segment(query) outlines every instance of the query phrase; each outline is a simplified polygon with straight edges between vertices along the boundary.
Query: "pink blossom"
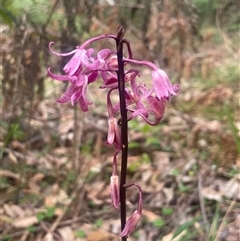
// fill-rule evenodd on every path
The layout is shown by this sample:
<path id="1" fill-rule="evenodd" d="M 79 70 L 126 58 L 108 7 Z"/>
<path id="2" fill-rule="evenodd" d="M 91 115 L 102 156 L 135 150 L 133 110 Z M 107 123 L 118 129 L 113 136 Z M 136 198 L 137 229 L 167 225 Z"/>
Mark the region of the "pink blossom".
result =
<path id="1" fill-rule="evenodd" d="M 167 75 L 163 70 L 159 69 L 152 71 L 153 88 L 154 88 L 156 95 L 159 99 L 163 99 L 164 98 L 168 100 L 170 99 L 171 95 L 178 95 L 179 93 L 179 89 L 180 89 L 178 85 L 172 85 Z"/>
<path id="2" fill-rule="evenodd" d="M 58 53 L 52 50 L 51 46 L 53 43 L 52 41 L 49 45 L 51 52 L 58 56 L 68 56 L 73 54 L 72 58 L 69 61 L 64 67 L 63 69 L 66 75 L 60 75 L 52 73 L 50 68 L 48 68 L 48 75 L 52 78 L 61 81 L 69 81 L 70 85 L 62 96 L 58 101 L 60 103 L 71 102 L 72 106 L 78 101 L 80 108 L 84 111 L 88 111 L 88 105 L 92 104 L 87 100 L 86 95 L 88 84 L 95 82 L 97 79 L 99 74 L 99 70 L 103 70 L 106 66 L 106 60 L 111 56 L 113 52 L 108 49 L 102 49 L 93 57 L 94 49 L 90 48 L 91 49 L 86 49 L 77 46 L 75 50 L 67 53 Z"/>

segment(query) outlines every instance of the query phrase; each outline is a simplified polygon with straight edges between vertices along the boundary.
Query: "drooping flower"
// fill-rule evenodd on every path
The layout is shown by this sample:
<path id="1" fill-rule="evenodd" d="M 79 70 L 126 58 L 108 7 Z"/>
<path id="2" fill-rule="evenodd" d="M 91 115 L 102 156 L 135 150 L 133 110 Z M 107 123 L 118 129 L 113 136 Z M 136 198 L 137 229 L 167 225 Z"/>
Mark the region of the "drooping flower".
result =
<path id="1" fill-rule="evenodd" d="M 111 196 L 112 204 L 114 208 L 119 209 L 119 177 L 116 175 L 112 175 L 110 179 L 110 192 Z"/>
<path id="2" fill-rule="evenodd" d="M 86 99 L 87 83 L 88 81 L 86 77 L 85 80 L 83 80 L 82 86 L 78 86 L 73 84 L 70 85 L 64 93 L 57 101 L 58 103 L 62 103 L 71 102 L 72 105 L 74 105 L 74 103 L 78 102 L 80 107 L 83 111 L 87 111 L 88 109 L 88 105 L 92 104 Z"/>
<path id="3" fill-rule="evenodd" d="M 152 95 L 152 90 L 149 91 L 146 87 L 145 84 L 141 84 L 137 85 L 134 80 L 131 84 L 132 88 L 132 91 L 126 90 L 127 94 L 126 95 L 129 100 L 127 101 L 128 105 L 127 110 L 133 113 L 129 116 L 129 121 L 137 116 L 141 116 L 148 124 L 153 125 L 157 125 L 162 118 L 165 110 L 166 98 L 160 99 L 157 97 Z"/>
<path id="4" fill-rule="evenodd" d="M 108 121 L 108 129 L 107 144 L 113 144 L 116 150 L 121 150 L 122 146 L 121 139 L 121 132 L 118 123 L 117 119 L 113 117 L 110 117 Z"/>
<path id="5" fill-rule="evenodd" d="M 140 61 L 132 59 L 124 59 L 124 62 L 131 63 L 137 65 L 142 65 L 150 68 L 152 71 L 153 90 L 155 91 L 156 95 L 159 99 L 165 98 L 170 101 L 170 97 L 173 95 L 178 95 L 180 90 L 180 87 L 177 85 L 172 85 L 166 73 L 161 69 L 157 68 L 157 66 L 151 62 L 147 61 Z"/>
<path id="6" fill-rule="evenodd" d="M 138 188 L 139 193 L 139 197 L 137 210 L 135 210 L 131 216 L 129 218 L 126 223 L 124 228 L 120 234 L 120 237 L 128 237 L 128 235 L 136 229 L 136 226 L 140 219 L 142 215 L 142 190 L 140 186 L 138 184 L 134 183 L 129 183 L 131 184 L 125 184 L 124 187 L 129 187 L 134 186 Z"/>
<path id="7" fill-rule="evenodd" d="M 120 232 L 120 237 L 124 237 L 127 236 L 136 229 L 136 226 L 141 217 L 141 213 L 137 210 L 134 211 L 134 212 L 127 221 L 125 227 L 121 233 Z"/>
<path id="8" fill-rule="evenodd" d="M 159 69 L 152 71 L 152 73 L 153 87 L 157 97 L 160 99 L 166 98 L 164 99 L 170 100 L 170 97 L 173 95 L 178 95 L 179 93 L 179 86 L 177 85 L 172 85 L 167 75 L 163 70 Z"/>

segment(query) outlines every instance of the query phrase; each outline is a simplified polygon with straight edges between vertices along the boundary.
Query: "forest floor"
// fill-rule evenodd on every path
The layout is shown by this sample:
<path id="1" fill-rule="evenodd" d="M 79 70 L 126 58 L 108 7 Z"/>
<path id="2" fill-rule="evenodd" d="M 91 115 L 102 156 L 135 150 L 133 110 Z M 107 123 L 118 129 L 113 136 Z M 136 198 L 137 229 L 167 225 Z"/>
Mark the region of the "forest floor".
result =
<path id="1" fill-rule="evenodd" d="M 180 79 L 181 93 L 168 104 L 164 118 L 158 126 L 150 127 L 140 119 L 129 122 L 129 148 L 128 181 L 138 183 L 143 191 L 143 215 L 134 233 L 129 237 L 128 241 L 186 241 L 190 240 L 203 241 L 239 241 L 240 219 L 240 162 L 239 153 L 240 147 L 239 134 L 240 130 L 239 109 L 239 66 L 235 57 L 227 51 L 223 43 L 215 45 L 214 36 L 205 44 L 200 45 L 197 56 L 191 56 L 197 60 L 189 73 L 186 67 L 185 76 Z M 63 85 L 47 78 L 44 83 L 46 87 L 45 98 L 39 103 L 33 103 L 30 117 L 24 114 L 9 126 L 3 116 L 1 128 L 1 145 L 2 149 L 0 189 L 1 197 L 0 218 L 0 232 L 3 240 L 10 241 L 66 240 L 71 241 L 110 241 L 119 240 L 120 227 L 119 212 L 112 208 L 109 191 L 109 182 L 111 174 L 113 148 L 106 145 L 107 129 L 107 113 L 105 107 L 105 92 L 93 86 L 89 92 L 94 103 L 88 113 L 83 113 L 76 107 L 56 103 L 56 98 L 61 95 Z M 135 210 L 137 202 L 137 192 L 133 189 L 127 191 L 127 217 Z M 4 116 L 3 108 L 0 115 Z M 200 54 L 208 52 L 207 56 Z"/>

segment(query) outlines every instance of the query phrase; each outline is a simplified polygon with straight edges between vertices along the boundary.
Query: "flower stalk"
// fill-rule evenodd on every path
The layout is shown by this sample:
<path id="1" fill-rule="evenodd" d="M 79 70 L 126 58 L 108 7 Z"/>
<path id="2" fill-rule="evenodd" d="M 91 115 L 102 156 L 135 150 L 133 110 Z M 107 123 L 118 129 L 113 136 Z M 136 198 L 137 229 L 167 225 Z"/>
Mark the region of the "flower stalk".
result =
<path id="1" fill-rule="evenodd" d="M 119 124 L 121 127 L 122 146 L 121 147 L 122 150 L 120 180 L 120 208 L 121 226 L 121 230 L 123 230 L 126 224 L 126 191 L 124 186 L 126 183 L 127 169 L 128 147 L 128 122 L 126 105 L 125 92 L 125 76 L 124 72 L 123 51 L 123 41 L 124 31 L 123 27 L 119 27 L 116 42 L 117 53 L 118 69 L 117 73 L 118 79 L 118 85 L 120 104 L 120 115 Z M 126 237 L 122 237 L 122 241 L 126 241 Z"/>

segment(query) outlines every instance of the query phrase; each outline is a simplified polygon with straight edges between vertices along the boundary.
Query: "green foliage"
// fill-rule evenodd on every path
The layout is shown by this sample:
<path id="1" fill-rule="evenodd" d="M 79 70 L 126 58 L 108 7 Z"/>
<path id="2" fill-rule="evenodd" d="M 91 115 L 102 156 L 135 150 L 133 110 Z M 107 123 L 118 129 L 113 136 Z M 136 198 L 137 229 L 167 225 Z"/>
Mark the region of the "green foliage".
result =
<path id="1" fill-rule="evenodd" d="M 194 3 L 198 12 L 202 23 L 205 23 L 213 25 L 214 24 L 216 11 L 219 6 L 218 1 L 214 0 L 193 0 L 192 2 Z"/>
<path id="2" fill-rule="evenodd" d="M 7 0 L 6 0 L 2 2 L 4 3 L 3 4 L 0 9 L 0 23 L 3 24 L 3 23 L 7 24 L 11 26 L 14 25 L 12 24 L 17 22 L 17 21 L 15 17 L 9 10 L 9 6 L 11 5 L 11 1 Z"/>
<path id="3" fill-rule="evenodd" d="M 97 219 L 95 222 L 95 226 L 98 228 L 100 228 L 103 224 L 103 220 L 101 219 Z"/>
<path id="4" fill-rule="evenodd" d="M 153 136 L 148 137 L 146 141 L 146 145 L 149 146 L 155 146 L 159 147 L 160 145 L 160 143 L 159 138 L 153 135 Z"/>
<path id="5" fill-rule="evenodd" d="M 172 239 L 173 239 L 183 232 L 185 230 L 186 230 L 186 234 L 181 238 L 181 241 L 184 241 L 189 240 L 188 238 L 193 237 L 196 232 L 192 231 L 191 232 L 188 230 L 193 229 L 194 223 L 200 218 L 195 218 L 189 221 L 187 221 L 177 228 L 175 231 Z M 190 234 L 190 237 L 189 236 Z"/>
<path id="6" fill-rule="evenodd" d="M 216 240 L 216 237 L 218 230 L 221 216 L 220 218 L 219 202 L 218 204 L 217 202 L 215 210 L 215 214 L 214 214 L 210 230 L 209 231 L 208 238 L 209 236 L 209 241 L 213 241 Z"/>
<path id="7" fill-rule="evenodd" d="M 16 0 L 4 0 L 3 3 L 2 7 L 0 11 L 1 23 L 5 23 L 11 26 L 14 24 L 18 24 L 20 20 L 24 15 L 25 14 L 28 18 L 28 23 L 30 19 L 30 22 L 34 24 L 44 25 L 46 22 L 49 16 L 49 10 L 51 9 L 52 3 L 51 1 L 43 0 L 20 0 L 22 1 Z M 52 16 L 52 19 L 59 19 L 57 20 L 63 19 L 62 13 L 60 16 L 59 14 L 54 12 Z"/>
<path id="8" fill-rule="evenodd" d="M 34 233 L 36 229 L 37 228 L 33 226 L 29 226 L 26 228 L 29 233 Z"/>
<path id="9" fill-rule="evenodd" d="M 232 132 L 236 145 L 238 152 L 239 156 L 240 154 L 240 144 L 239 133 L 238 135 L 239 131 L 238 128 L 235 126 L 234 121 L 234 115 L 233 117 L 234 109 L 233 111 L 232 106 L 229 106 L 225 104 L 224 107 L 224 111 L 228 119 L 229 127 Z"/>
<path id="10" fill-rule="evenodd" d="M 186 186 L 181 182 L 180 182 L 178 186 L 179 190 L 184 193 L 188 192 L 189 190 L 190 189 Z"/>
<path id="11" fill-rule="evenodd" d="M 163 207 L 162 210 L 162 214 L 168 216 L 166 215 L 171 215 L 173 212 L 173 208 L 167 207 Z"/>
<path id="12" fill-rule="evenodd" d="M 89 172 L 86 178 L 85 182 L 88 183 L 92 181 L 99 173 L 100 172 L 89 171 Z"/>
<path id="13" fill-rule="evenodd" d="M 88 206 L 94 208 L 96 205 L 94 201 L 92 200 L 91 199 L 88 203 Z"/>
<path id="14" fill-rule="evenodd" d="M 19 117 L 16 121 L 10 124 L 6 122 L 2 121 L 0 122 L 0 126 L 7 132 L 6 136 L 4 138 L 4 143 L 3 148 L 0 149 L 0 158 L 1 158 L 4 151 L 4 150 L 12 140 L 17 140 L 21 141 L 25 139 L 25 133 L 21 130 L 19 122 L 21 117 Z"/>
<path id="15" fill-rule="evenodd" d="M 180 173 L 179 169 L 175 168 L 171 171 L 171 175 L 175 177 L 177 177 Z"/>
<path id="16" fill-rule="evenodd" d="M 11 234 L 4 234 L 1 238 L 5 241 L 12 241 L 12 239 L 10 235 Z"/>
<path id="17" fill-rule="evenodd" d="M 233 177 L 237 174 L 238 174 L 240 170 L 239 169 L 238 167 L 234 167 L 232 168 L 228 171 L 228 175 L 231 177 Z"/>
<path id="18" fill-rule="evenodd" d="M 50 219 L 54 217 L 55 213 L 55 209 L 57 208 L 54 207 L 47 207 L 46 210 L 46 212 L 41 212 L 37 213 L 37 217 L 38 221 L 42 221 L 46 219 Z"/>
<path id="19" fill-rule="evenodd" d="M 77 174 L 75 170 L 69 170 L 69 172 L 64 178 L 62 185 L 63 189 L 67 191 L 67 189 L 68 191 L 70 187 L 71 189 L 71 186 L 74 182 L 76 180 L 76 176 Z"/>
<path id="20" fill-rule="evenodd" d="M 86 237 L 86 233 L 82 230 L 77 230 L 75 233 L 76 237 L 82 238 Z"/>
<path id="21" fill-rule="evenodd" d="M 128 144 L 129 149 L 133 149 L 138 148 L 140 147 L 140 143 L 138 142 L 133 141 L 129 142 L 129 146 Z"/>
<path id="22" fill-rule="evenodd" d="M 137 159 L 137 160 L 130 163 L 129 162 L 128 170 L 130 173 L 134 173 L 137 169 L 138 170 L 142 163 L 141 159 Z"/>
<path id="23" fill-rule="evenodd" d="M 149 164 L 147 163 L 151 163 L 151 159 L 149 155 L 147 153 L 143 153 L 142 156 L 142 160 L 143 162 Z"/>
<path id="24" fill-rule="evenodd" d="M 92 153 L 92 152 L 94 141 L 93 139 L 89 140 L 88 140 L 86 144 L 81 145 L 80 152 L 85 155 L 88 155 Z"/>
<path id="25" fill-rule="evenodd" d="M 139 238 L 140 235 L 138 231 L 135 231 L 133 234 L 133 235 L 135 238 Z"/>
<path id="26" fill-rule="evenodd" d="M 0 189 L 3 189 L 9 186 L 8 179 L 5 177 L 1 177 L 0 180 Z"/>
<path id="27" fill-rule="evenodd" d="M 25 138 L 25 134 L 20 128 L 19 120 L 18 120 L 14 122 L 9 125 L 5 122 L 1 122 L 1 126 L 6 130 L 7 130 L 7 134 L 4 141 L 5 146 L 7 146 L 10 141 L 14 139 L 20 140 L 20 141 L 24 139 Z"/>
<path id="28" fill-rule="evenodd" d="M 160 228 L 164 226 L 165 225 L 165 221 L 163 219 L 159 218 L 153 221 L 153 226 L 157 228 Z"/>

